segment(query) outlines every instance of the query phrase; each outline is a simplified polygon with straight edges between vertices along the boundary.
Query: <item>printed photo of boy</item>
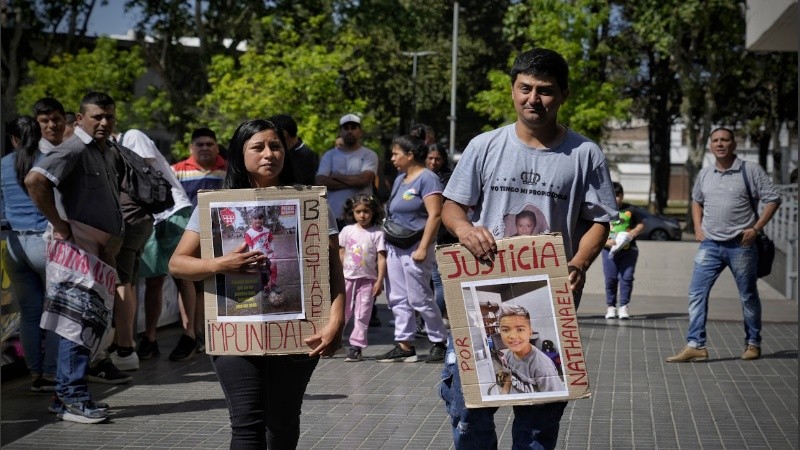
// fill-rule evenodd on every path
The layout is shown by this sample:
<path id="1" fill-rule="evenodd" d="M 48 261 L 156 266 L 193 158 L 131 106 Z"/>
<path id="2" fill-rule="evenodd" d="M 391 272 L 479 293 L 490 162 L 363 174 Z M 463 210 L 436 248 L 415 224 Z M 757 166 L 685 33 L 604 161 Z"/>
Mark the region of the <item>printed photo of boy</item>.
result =
<path id="1" fill-rule="evenodd" d="M 533 334 L 529 312 L 523 306 L 508 304 L 501 304 L 499 308 L 499 334 L 504 345 L 507 349 L 504 353 L 502 359 L 504 373 L 498 380 L 503 394 L 559 391 L 565 390 L 565 386 L 551 358 L 531 344 L 531 338 Z"/>

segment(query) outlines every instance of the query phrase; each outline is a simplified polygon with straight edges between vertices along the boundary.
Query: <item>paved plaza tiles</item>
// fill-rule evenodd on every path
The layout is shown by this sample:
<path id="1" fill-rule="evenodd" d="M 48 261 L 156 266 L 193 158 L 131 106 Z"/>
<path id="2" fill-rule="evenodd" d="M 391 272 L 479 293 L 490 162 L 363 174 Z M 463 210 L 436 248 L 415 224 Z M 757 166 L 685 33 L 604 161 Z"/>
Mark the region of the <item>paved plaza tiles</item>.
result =
<path id="1" fill-rule="evenodd" d="M 663 360 L 681 347 L 687 324 L 685 293 L 696 243 L 686 242 L 669 243 L 640 242 L 641 254 L 630 321 L 606 320 L 600 261 L 592 267 L 579 315 L 592 393 L 591 398 L 571 402 L 563 417 L 558 449 L 798 449 L 798 350 L 797 302 L 784 299 L 767 285 L 760 285 L 764 310 L 762 359 L 747 362 L 738 359 L 744 348 L 741 310 L 731 277 L 723 275 L 712 292 L 708 330 L 710 359 L 707 363 L 672 364 Z M 48 396 L 30 392 L 27 376 L 2 381 L 0 407 L 2 414 L 1 443 L 3 449 L 206 449 L 229 448 L 229 423 L 225 402 L 208 357 L 203 354 L 186 363 L 172 363 L 162 354 L 158 360 L 143 361 L 131 384 L 118 386 L 90 383 L 94 398 L 111 403 L 111 421 L 100 425 L 86 425 L 60 421 L 47 412 Z M 331 358 L 321 360 L 305 395 L 299 449 L 452 449 L 450 427 L 438 392 L 441 364 L 409 363 L 380 364 L 369 358 L 392 348 L 391 314 L 382 298 L 378 308 L 384 327 L 369 329 L 370 347 L 364 351 L 365 361 L 346 364 L 343 350 Z M 500 408 L 496 417 L 501 450 L 510 448 L 511 408 Z M 158 330 L 162 353 L 168 353 L 181 334 L 177 326 Z M 425 355 L 431 344 L 418 339 L 418 352 Z"/>

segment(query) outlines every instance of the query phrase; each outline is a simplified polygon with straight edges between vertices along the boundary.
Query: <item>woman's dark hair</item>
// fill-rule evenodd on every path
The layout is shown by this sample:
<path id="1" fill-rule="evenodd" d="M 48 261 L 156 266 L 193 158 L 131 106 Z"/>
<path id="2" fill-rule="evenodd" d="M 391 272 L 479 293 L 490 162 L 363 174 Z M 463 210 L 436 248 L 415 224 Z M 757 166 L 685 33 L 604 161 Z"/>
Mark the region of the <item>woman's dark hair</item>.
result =
<path id="1" fill-rule="evenodd" d="M 364 194 L 359 194 L 346 200 L 344 207 L 345 219 L 348 223 L 355 223 L 353 211 L 358 204 L 366 204 L 372 213 L 372 221 L 371 225 L 378 225 L 383 222 L 384 212 L 383 208 L 380 205 L 376 196 Z"/>
<path id="2" fill-rule="evenodd" d="M 244 122 L 237 127 L 229 143 L 228 150 L 227 172 L 222 188 L 229 189 L 251 188 L 252 186 L 244 161 L 244 147 L 247 141 L 255 134 L 268 130 L 274 130 L 284 149 L 284 159 L 283 166 L 279 175 L 279 183 L 284 186 L 296 184 L 290 159 L 291 152 L 289 152 L 281 129 L 271 122 L 263 119 L 252 119 Z"/>
<path id="3" fill-rule="evenodd" d="M 8 135 L 15 137 L 19 142 L 15 158 L 15 166 L 17 181 L 24 191 L 27 192 L 24 182 L 25 177 L 33 166 L 41 137 L 41 128 L 37 121 L 31 116 L 21 116 L 9 121 L 6 125 Z"/>
<path id="4" fill-rule="evenodd" d="M 424 127 L 423 130 L 422 139 L 412 134 L 400 136 L 394 139 L 392 143 L 393 146 L 399 146 L 401 150 L 407 154 L 411 153 L 416 161 L 424 165 L 428 151 L 428 147 L 424 142 Z M 412 130 L 413 132 L 417 130 Z"/>
<path id="5" fill-rule="evenodd" d="M 450 164 L 449 157 L 449 153 L 446 147 L 442 145 L 438 144 L 430 144 L 429 147 L 429 153 L 433 151 L 439 153 L 443 160 L 443 164 L 442 168 L 446 168 L 449 169 Z"/>

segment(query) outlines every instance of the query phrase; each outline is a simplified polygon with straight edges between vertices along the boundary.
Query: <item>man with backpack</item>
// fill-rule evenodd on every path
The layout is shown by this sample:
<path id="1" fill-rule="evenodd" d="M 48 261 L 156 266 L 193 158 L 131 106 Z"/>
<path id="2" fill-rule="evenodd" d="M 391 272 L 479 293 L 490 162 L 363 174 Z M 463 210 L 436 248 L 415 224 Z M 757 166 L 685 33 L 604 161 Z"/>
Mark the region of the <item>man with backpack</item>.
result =
<path id="1" fill-rule="evenodd" d="M 59 240 L 76 242 L 72 227 L 75 222 L 84 224 L 106 233 L 109 237 L 105 244 L 95 243 L 94 248 L 84 250 L 92 253 L 109 266 L 114 267 L 123 237 L 124 223 L 119 204 L 119 193 L 121 181 L 118 177 L 117 158 L 110 148 L 109 140 L 115 124 L 115 102 L 105 93 L 89 92 L 81 101 L 78 119 L 80 123 L 72 137 L 56 147 L 33 167 L 25 179 L 25 185 L 33 202 L 51 224 L 53 237 Z M 62 420 L 84 423 L 97 423 L 107 420 L 107 405 L 93 402 L 85 380 L 88 373 L 91 355 L 88 347 L 59 336 L 56 395 L 52 408 Z M 119 372 L 110 361 L 103 361 L 99 367 L 103 374 L 116 376 L 124 382 L 131 378 Z M 60 195 L 57 208 L 56 189 Z"/>
<path id="2" fill-rule="evenodd" d="M 115 366 L 124 371 L 138 370 L 139 366 L 139 358 L 134 350 L 135 326 L 137 306 L 137 296 L 134 286 L 143 249 L 152 232 L 154 224 L 153 213 L 174 203 L 169 187 L 169 183 L 152 164 L 156 157 L 158 150 L 142 132 L 134 129 L 115 136 L 113 147 L 120 155 L 125 164 L 122 188 L 120 192 L 120 207 L 125 224 L 125 230 L 122 246 L 116 260 L 118 278 L 117 283 L 117 297 L 114 304 L 115 334 L 109 354 Z"/>

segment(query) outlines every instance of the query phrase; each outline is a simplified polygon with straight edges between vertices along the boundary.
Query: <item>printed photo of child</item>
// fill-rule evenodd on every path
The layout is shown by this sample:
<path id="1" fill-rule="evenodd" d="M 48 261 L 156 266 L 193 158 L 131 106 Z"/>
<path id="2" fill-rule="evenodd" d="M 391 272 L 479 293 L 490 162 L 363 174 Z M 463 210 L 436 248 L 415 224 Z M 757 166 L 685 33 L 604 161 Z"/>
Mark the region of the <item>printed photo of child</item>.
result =
<path id="1" fill-rule="evenodd" d="M 536 207 L 532 205 L 524 205 L 524 207 L 516 212 L 511 212 L 504 215 L 503 222 L 504 229 L 502 233 L 504 237 L 529 236 L 537 235 L 549 232 L 549 226 L 546 219 L 540 210 Z"/>
<path id="2" fill-rule="evenodd" d="M 249 251 L 261 251 L 267 258 L 263 265 L 259 266 L 258 270 L 260 278 L 261 291 L 257 294 L 267 299 L 269 295 L 272 291 L 279 295 L 282 291 L 277 285 L 278 270 L 274 250 L 270 247 L 274 237 L 270 230 L 264 227 L 266 216 L 263 211 L 259 211 L 251 217 L 250 226 L 245 232 L 244 239 Z"/>
<path id="3" fill-rule="evenodd" d="M 300 253 L 298 204 L 296 200 L 259 200 L 246 202 L 210 203 L 212 236 L 214 255 L 222 255 L 234 252 L 259 252 L 258 260 L 238 271 L 219 274 L 216 278 L 217 308 L 217 321 L 259 321 L 304 319 L 303 276 Z"/>
<path id="4" fill-rule="evenodd" d="M 516 216 L 515 223 L 517 232 L 514 236 L 533 235 L 536 227 L 537 222 L 535 213 L 529 210 L 521 210 Z"/>
<path id="5" fill-rule="evenodd" d="M 503 343 L 507 349 L 503 354 L 502 361 L 504 369 L 504 374 L 498 377 L 498 382 L 501 386 L 501 392 L 505 394 L 561 391 L 566 388 L 551 358 L 531 344 L 531 338 L 533 334 L 530 313 L 523 306 L 508 304 L 501 304 L 499 308 L 499 333 Z"/>

